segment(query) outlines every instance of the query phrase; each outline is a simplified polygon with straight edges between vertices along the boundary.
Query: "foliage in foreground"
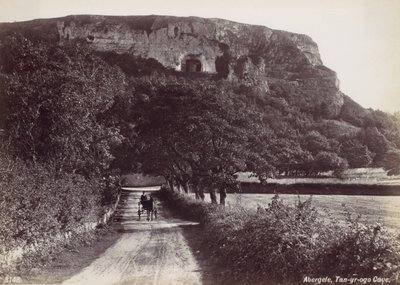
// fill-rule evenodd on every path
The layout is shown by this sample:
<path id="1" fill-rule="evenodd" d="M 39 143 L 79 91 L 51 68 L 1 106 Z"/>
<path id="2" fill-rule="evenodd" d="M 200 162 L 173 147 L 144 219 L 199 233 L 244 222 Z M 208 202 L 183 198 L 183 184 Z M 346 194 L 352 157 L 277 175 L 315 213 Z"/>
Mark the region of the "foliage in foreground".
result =
<path id="1" fill-rule="evenodd" d="M 368 226 L 358 222 L 358 219 L 350 217 L 344 225 L 331 220 L 328 224 L 320 215 L 312 205 L 311 198 L 303 202 L 299 201 L 294 205 L 286 205 L 276 195 L 266 209 L 258 209 L 257 213 L 246 210 L 237 205 L 234 209 L 230 209 L 197 201 L 178 193 L 165 191 L 162 195 L 182 214 L 202 221 L 204 228 L 203 234 L 204 243 L 213 258 L 226 274 L 221 277 L 221 283 L 228 284 L 293 284 L 302 283 L 305 277 L 318 277 L 327 276 L 336 281 L 336 276 L 371 278 L 375 276 L 391 278 L 392 282 L 399 275 L 400 263 L 400 239 L 379 226 Z"/>
<path id="2" fill-rule="evenodd" d="M 87 223 L 95 221 L 102 212 L 102 206 L 109 205 L 115 197 L 113 176 L 117 171 L 110 170 L 109 167 L 114 158 L 112 150 L 122 142 L 118 126 L 105 114 L 114 103 L 114 98 L 125 91 L 125 77 L 119 69 L 108 65 L 82 46 L 68 46 L 48 45 L 42 42 L 33 42 L 20 35 L 10 35 L 0 49 L 0 220 L 0 273 L 4 273 L 10 264 L 9 258 L 22 248 L 26 254 L 20 262 L 33 265 L 37 256 L 44 259 L 54 247 L 58 247 L 66 233 L 84 238 L 81 228 Z"/>
<path id="3" fill-rule="evenodd" d="M 88 179 L 78 174 L 70 174 L 56 175 L 53 168 L 39 164 L 30 164 L 18 159 L 13 160 L 8 154 L 0 151 L 0 278 L 17 271 L 26 270 L 48 259 L 50 255 L 61 249 L 63 245 L 69 246 L 78 241 L 91 240 L 92 234 L 84 231 L 83 228 L 87 223 L 95 221 L 102 214 L 105 207 L 113 197 L 109 197 L 112 193 L 110 183 L 96 179 Z"/>

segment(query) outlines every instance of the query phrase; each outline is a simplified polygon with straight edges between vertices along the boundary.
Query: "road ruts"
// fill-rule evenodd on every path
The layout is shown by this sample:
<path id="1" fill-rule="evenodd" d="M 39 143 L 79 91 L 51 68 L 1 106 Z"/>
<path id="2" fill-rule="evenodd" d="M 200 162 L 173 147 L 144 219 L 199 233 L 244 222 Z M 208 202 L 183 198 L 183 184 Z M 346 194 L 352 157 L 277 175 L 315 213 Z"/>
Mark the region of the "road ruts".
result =
<path id="1" fill-rule="evenodd" d="M 195 224 L 191 222 L 169 218 L 162 205 L 158 202 L 158 219 L 154 221 L 147 221 L 144 215 L 139 222 L 137 214 L 137 202 L 140 194 L 133 192 L 124 192 L 115 217 L 114 227 L 123 233 L 119 240 L 109 248 L 98 258 L 76 275 L 62 283 L 63 285 L 82 284 L 109 285 L 114 284 L 139 285 L 190 285 L 201 284 L 201 271 L 182 233 L 182 226 L 190 226 Z"/>

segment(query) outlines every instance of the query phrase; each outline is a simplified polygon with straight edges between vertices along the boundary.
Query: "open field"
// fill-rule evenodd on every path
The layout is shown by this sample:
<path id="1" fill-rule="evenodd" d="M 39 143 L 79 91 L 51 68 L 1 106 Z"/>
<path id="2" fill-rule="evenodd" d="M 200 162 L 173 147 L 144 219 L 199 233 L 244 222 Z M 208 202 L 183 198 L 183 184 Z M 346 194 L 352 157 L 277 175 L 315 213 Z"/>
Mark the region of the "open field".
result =
<path id="1" fill-rule="evenodd" d="M 291 177 L 269 178 L 267 180 L 268 183 L 285 184 L 285 185 L 306 183 L 309 184 L 326 184 L 351 185 L 355 184 L 372 185 L 400 185 L 400 175 L 394 176 L 390 176 L 386 175 L 386 171 L 382 168 L 358 168 L 354 169 L 349 169 L 344 171 L 341 178 L 332 177 L 332 172 L 327 172 L 322 175 L 322 177 Z M 241 172 L 237 173 L 238 177 L 238 181 L 242 182 L 255 183 L 259 182 L 258 178 L 252 176 L 252 172 Z"/>
<path id="2" fill-rule="evenodd" d="M 346 219 L 346 210 L 353 216 L 362 215 L 361 220 L 366 223 L 371 224 L 380 223 L 391 229 L 400 231 L 400 196 L 357 196 L 335 195 L 312 195 L 313 203 L 319 212 L 326 217 L 325 209 L 332 213 L 332 217 L 343 221 Z M 227 199 L 227 207 L 234 207 L 240 205 L 246 208 L 256 210 L 258 205 L 266 208 L 274 194 L 228 194 Z M 298 196 L 293 194 L 281 194 L 280 196 L 284 202 L 293 204 L 297 201 Z M 301 202 L 311 196 L 309 195 L 300 195 Z M 210 201 L 208 194 L 205 201 Z"/>

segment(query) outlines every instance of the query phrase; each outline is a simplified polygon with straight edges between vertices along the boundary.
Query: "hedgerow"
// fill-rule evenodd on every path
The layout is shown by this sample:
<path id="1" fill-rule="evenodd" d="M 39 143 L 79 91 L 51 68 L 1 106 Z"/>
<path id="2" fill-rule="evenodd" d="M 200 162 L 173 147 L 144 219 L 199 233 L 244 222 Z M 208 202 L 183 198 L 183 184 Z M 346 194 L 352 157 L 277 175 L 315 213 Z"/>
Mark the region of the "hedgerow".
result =
<path id="1" fill-rule="evenodd" d="M 222 284 L 303 284 L 304 278 L 331 277 L 334 282 L 336 276 L 370 278 L 377 276 L 382 278 L 387 277 L 393 282 L 399 274 L 400 262 L 400 239 L 378 225 L 370 226 L 360 223 L 358 219 L 349 216 L 347 223 L 340 223 L 333 220 L 322 219 L 320 214 L 313 206 L 311 197 L 303 202 L 299 201 L 294 205 L 288 205 L 283 203 L 279 196 L 275 196 L 270 204 L 264 209 L 260 208 L 257 212 L 248 210 L 238 206 L 230 209 L 197 201 L 187 196 L 174 192 L 164 191 L 163 197 L 168 197 L 172 209 L 178 209 L 179 213 L 201 221 L 204 228 L 202 232 L 203 245 L 207 248 L 211 258 L 222 268 L 220 276 Z"/>
<path id="2" fill-rule="evenodd" d="M 69 174 L 57 175 L 49 166 L 29 164 L 18 159 L 12 160 L 4 153 L 0 160 L 0 278 L 17 270 L 27 269 L 38 264 L 38 260 L 44 260 L 62 246 L 69 244 L 69 240 L 86 239 L 90 238 L 90 234 L 83 233 L 85 224 L 95 221 L 102 212 L 101 202 L 103 188 L 98 179 L 89 179 L 77 174 Z"/>
<path id="3" fill-rule="evenodd" d="M 118 123 L 118 108 L 111 110 L 115 102 L 115 98 L 123 96 L 126 92 L 125 76 L 119 68 L 111 66 L 93 54 L 91 50 L 82 45 L 70 45 L 60 46 L 29 39 L 18 33 L 10 33 L 0 48 L 0 110 L 0 278 L 10 271 L 29 267 L 37 264 L 40 259 L 44 260 L 71 240 L 90 238 L 90 234 L 85 233 L 90 227 L 88 223 L 94 222 L 117 197 L 118 168 L 111 168 L 116 148 L 123 142 Z"/>

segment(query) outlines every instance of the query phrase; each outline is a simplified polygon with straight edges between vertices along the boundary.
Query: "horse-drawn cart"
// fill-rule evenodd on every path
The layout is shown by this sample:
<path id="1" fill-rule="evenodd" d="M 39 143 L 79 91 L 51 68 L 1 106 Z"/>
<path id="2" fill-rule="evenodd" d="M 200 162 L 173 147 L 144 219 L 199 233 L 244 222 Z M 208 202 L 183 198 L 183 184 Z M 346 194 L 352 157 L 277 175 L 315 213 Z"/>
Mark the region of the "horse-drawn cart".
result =
<path id="1" fill-rule="evenodd" d="M 148 199 L 150 200 L 142 200 L 138 202 L 138 211 L 137 211 L 139 219 L 140 220 L 142 213 L 143 215 L 145 211 L 147 215 L 147 220 L 153 220 L 153 215 L 155 220 L 156 218 L 157 220 L 157 209 L 155 201 L 152 199 Z"/>

